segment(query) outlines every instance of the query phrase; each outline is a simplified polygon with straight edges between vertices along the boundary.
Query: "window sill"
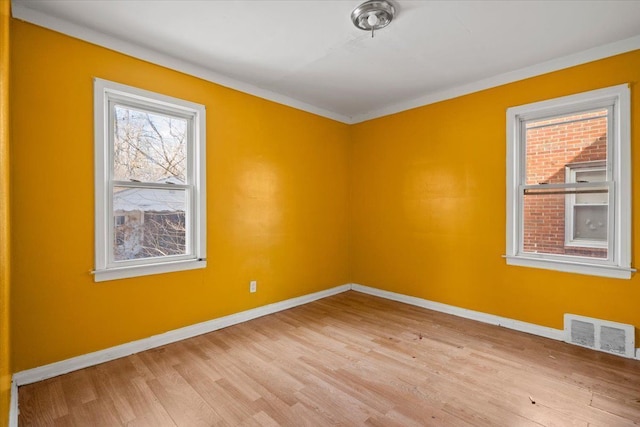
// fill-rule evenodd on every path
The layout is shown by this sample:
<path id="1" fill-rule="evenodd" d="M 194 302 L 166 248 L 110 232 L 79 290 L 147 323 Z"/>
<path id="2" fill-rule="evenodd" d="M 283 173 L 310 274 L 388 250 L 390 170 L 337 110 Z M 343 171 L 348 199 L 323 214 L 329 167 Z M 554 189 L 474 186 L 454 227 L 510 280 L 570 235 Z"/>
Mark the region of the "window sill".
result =
<path id="1" fill-rule="evenodd" d="M 546 260 L 542 259 L 510 255 L 512 256 L 505 256 L 507 265 L 511 265 L 538 268 L 564 272 L 621 279 L 630 279 L 632 275 L 636 270 L 632 268 L 626 268 L 617 266 L 589 264 L 570 261 Z"/>
<path id="2" fill-rule="evenodd" d="M 206 268 L 206 260 L 186 260 L 184 261 L 179 261 L 154 264 L 150 264 L 138 266 L 132 266 L 99 270 L 94 271 L 94 282 L 100 282 L 128 278 L 164 273 Z"/>

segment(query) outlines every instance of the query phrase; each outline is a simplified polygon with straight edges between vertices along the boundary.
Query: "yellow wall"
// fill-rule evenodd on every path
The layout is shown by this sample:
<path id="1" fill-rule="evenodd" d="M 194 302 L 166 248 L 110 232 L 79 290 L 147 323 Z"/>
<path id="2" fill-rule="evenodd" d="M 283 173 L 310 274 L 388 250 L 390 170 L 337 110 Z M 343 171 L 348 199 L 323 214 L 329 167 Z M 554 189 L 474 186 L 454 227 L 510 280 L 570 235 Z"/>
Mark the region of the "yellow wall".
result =
<path id="1" fill-rule="evenodd" d="M 501 256 L 505 253 L 506 111 L 509 107 L 627 82 L 632 84 L 632 129 L 633 173 L 637 180 L 640 164 L 640 96 L 637 83 L 640 79 L 640 50 L 445 101 L 352 126 L 352 278 L 353 282 L 466 308 L 561 329 L 565 312 L 633 324 L 640 329 L 640 275 L 635 275 L 632 280 L 615 280 L 506 265 Z M 633 187 L 633 221 L 640 225 L 640 185 Z M 639 266 L 638 246 L 640 226 L 633 230 L 634 266 Z"/>
<path id="2" fill-rule="evenodd" d="M 9 128 L 9 42 L 10 0 L 0 0 L 0 425 L 6 425 L 8 420 L 11 378 L 10 353 L 10 313 L 9 298 L 10 294 L 9 283 L 10 274 L 9 253 Z"/>
<path id="3" fill-rule="evenodd" d="M 501 256 L 505 250 L 505 111 L 507 107 L 626 82 L 633 83 L 633 129 L 640 127 L 640 103 L 636 89 L 640 74 L 640 51 L 633 52 L 408 111 L 351 127 L 178 73 L 13 19 L 11 23 L 11 91 L 12 274 L 11 311 L 13 372 L 24 370 L 228 314 L 351 282 L 561 329 L 563 313 L 568 312 L 640 325 L 640 279 L 616 280 L 507 266 Z M 99 77 L 205 104 L 207 108 L 208 265 L 206 269 L 95 284 L 88 272 L 93 266 L 93 77 Z M 258 280 L 258 293 L 248 294 L 248 280 Z M 633 150 L 633 165 L 639 165 L 640 151 Z M 634 188 L 634 200 L 640 200 L 640 189 Z M 634 208 L 634 220 L 640 220 L 640 209 Z M 638 242 L 638 227 L 634 229 L 633 243 Z"/>
<path id="4" fill-rule="evenodd" d="M 348 156 L 349 126 L 267 101 L 110 51 L 36 26 L 13 20 L 11 57 L 12 193 L 12 342 L 14 371 L 24 370 L 236 312 L 348 283 Z M 98 77 L 201 103 L 207 107 L 208 268 L 204 269 L 94 284 L 90 271 L 93 267 L 93 77 Z M 258 280 L 258 293 L 249 294 L 249 280 Z"/>

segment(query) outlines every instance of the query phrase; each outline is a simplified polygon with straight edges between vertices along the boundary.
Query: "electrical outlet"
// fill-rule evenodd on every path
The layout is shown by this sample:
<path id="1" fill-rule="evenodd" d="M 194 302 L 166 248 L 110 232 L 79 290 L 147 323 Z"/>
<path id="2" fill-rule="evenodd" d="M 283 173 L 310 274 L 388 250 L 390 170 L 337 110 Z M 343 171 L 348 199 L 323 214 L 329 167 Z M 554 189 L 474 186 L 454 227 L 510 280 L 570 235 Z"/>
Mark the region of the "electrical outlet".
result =
<path id="1" fill-rule="evenodd" d="M 250 291 L 251 293 L 255 293 L 257 289 L 257 281 L 253 280 L 255 281 L 250 281 Z"/>

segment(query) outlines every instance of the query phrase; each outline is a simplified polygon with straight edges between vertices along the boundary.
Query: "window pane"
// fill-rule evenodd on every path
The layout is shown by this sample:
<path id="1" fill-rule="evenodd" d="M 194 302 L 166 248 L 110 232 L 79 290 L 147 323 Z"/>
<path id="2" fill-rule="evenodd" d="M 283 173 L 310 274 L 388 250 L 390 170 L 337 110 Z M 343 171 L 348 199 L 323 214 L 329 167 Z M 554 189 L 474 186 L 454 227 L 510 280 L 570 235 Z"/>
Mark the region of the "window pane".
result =
<path id="1" fill-rule="evenodd" d="M 530 253 L 581 256 L 595 258 L 607 258 L 607 248 L 594 247 L 594 241 L 607 243 L 606 229 L 607 205 L 595 205 L 574 206 L 573 211 L 568 201 L 573 191 L 590 191 L 595 189 L 562 189 L 536 190 L 531 194 L 525 194 L 523 204 L 523 252 Z M 567 222 L 572 217 L 566 213 L 565 208 L 574 214 L 572 236 L 567 236 Z M 584 240 L 585 244 L 581 247 L 580 240 Z M 572 241 L 567 245 L 567 239 Z M 577 232 L 582 233 L 576 237 Z"/>
<path id="2" fill-rule="evenodd" d="M 524 195 L 524 202 L 523 231 L 523 248 L 524 252 L 553 254 L 564 254 L 565 234 L 565 195 L 560 194 L 542 195 Z"/>
<path id="3" fill-rule="evenodd" d="M 134 259 L 186 254 L 186 228 L 185 214 L 187 203 L 187 191 L 182 189 L 155 189 L 115 187 L 113 197 L 114 233 L 114 261 L 120 261 Z"/>
<path id="4" fill-rule="evenodd" d="M 114 244 L 117 246 L 124 245 L 125 240 L 125 215 L 114 215 Z"/>
<path id="5" fill-rule="evenodd" d="M 185 183 L 186 166 L 187 130 L 188 120 L 181 118 L 168 116 L 132 108 L 128 106 L 114 105 L 113 109 L 114 131 L 114 180 L 126 181 L 157 182 L 175 177 L 180 183 Z"/>
<path id="6" fill-rule="evenodd" d="M 581 206 L 574 206 L 574 239 L 578 240 L 582 239 L 606 242 L 607 238 L 607 225 L 608 207 L 605 205 L 585 205 Z"/>
<path id="7" fill-rule="evenodd" d="M 603 170 L 591 170 L 587 171 L 575 171 L 575 182 L 602 182 L 606 181 L 606 172 Z M 608 197 L 606 193 L 593 193 L 591 194 L 577 194 L 575 197 L 575 204 L 608 204 Z"/>
<path id="8" fill-rule="evenodd" d="M 607 131 L 608 109 L 581 113 L 535 121 L 526 122 L 526 185 L 545 183 L 562 183 L 566 182 L 565 167 L 571 163 L 607 160 Z"/>

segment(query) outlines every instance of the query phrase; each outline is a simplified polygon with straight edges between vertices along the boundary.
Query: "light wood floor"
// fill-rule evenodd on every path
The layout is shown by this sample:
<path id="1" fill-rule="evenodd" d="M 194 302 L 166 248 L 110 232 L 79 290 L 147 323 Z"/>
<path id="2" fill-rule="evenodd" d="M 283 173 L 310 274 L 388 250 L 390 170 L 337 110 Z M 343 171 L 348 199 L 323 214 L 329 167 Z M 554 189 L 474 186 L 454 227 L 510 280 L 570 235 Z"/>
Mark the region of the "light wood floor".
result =
<path id="1" fill-rule="evenodd" d="M 594 425 L 605 426 L 640 425 L 640 361 L 626 359 L 373 297 L 351 291 L 232 327 L 20 388 L 20 426 L 239 426 L 323 426 L 328 425 L 411 426 L 415 425 L 464 426 Z"/>

